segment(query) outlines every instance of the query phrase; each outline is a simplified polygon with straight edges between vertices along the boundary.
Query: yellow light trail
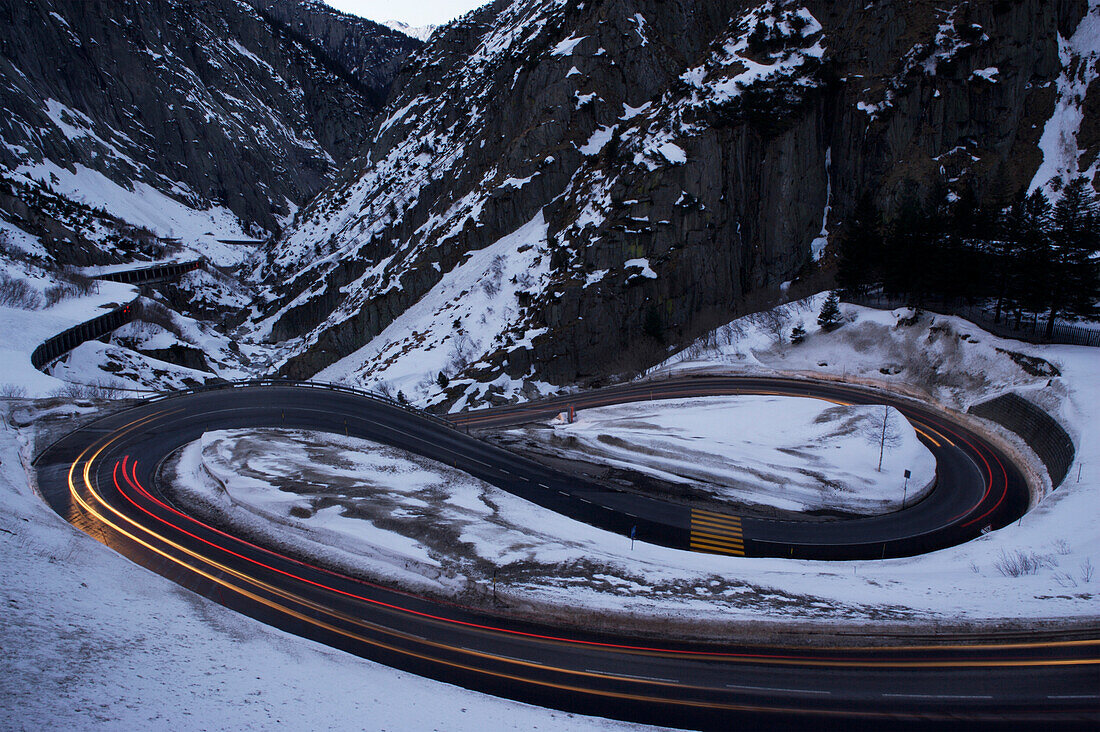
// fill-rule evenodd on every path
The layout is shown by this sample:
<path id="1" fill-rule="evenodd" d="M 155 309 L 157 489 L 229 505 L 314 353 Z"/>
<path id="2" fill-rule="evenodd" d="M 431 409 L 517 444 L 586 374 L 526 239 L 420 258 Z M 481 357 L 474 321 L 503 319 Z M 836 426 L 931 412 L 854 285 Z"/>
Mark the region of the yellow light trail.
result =
<path id="1" fill-rule="evenodd" d="M 71 466 L 68 474 L 70 494 L 92 516 L 121 535 L 193 573 L 277 612 L 346 638 L 392 652 L 454 668 L 545 687 L 618 698 L 730 710 L 788 712 L 797 710 L 694 701 L 594 690 L 497 672 L 420 653 L 372 639 L 307 615 L 228 581 L 165 551 L 112 521 L 82 497 L 72 476 L 93 446 L 86 449 Z M 94 500 L 122 520 L 155 539 L 200 562 L 283 599 L 315 610 L 333 619 L 437 649 L 501 663 L 577 676 L 684 689 L 722 691 L 713 687 L 628 678 L 615 675 L 550 666 L 439 643 L 376 625 L 324 606 L 222 564 L 191 550 L 135 521 L 107 502 L 96 490 L 91 477 L 92 466 L 103 452 L 126 434 L 168 412 L 133 421 L 116 431 L 86 460 L 82 474 L 84 485 Z M 611 648 L 587 647 L 594 650 L 669 658 L 822 667 L 877 668 L 1023 667 L 1100 664 L 1100 659 L 1030 659 L 1003 661 L 847 661 L 832 659 L 782 659 L 759 657 L 722 656 L 718 659 L 687 655 L 674 651 Z M 935 649 L 983 650 L 1068 647 L 1100 644 L 1100 640 L 1066 642 L 941 646 L 906 646 L 906 650 Z M 544 644 L 571 645 L 569 639 L 543 639 Z M 446 619 L 421 618 L 434 624 L 445 625 Z M 852 647 L 844 650 L 873 650 L 868 647 Z"/>

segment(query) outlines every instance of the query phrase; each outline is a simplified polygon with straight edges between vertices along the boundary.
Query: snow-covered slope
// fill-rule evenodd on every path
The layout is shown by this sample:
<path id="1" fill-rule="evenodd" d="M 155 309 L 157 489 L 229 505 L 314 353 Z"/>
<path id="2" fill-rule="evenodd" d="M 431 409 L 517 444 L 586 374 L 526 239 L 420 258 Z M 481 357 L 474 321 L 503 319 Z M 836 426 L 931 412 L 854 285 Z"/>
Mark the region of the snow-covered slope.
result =
<path id="1" fill-rule="evenodd" d="M 529 223 L 486 248 L 474 252 L 442 277 L 438 285 L 403 313 L 366 346 L 319 373 L 318 380 L 360 385 L 393 393 L 440 398 L 449 377 L 460 375 L 483 354 L 504 348 L 510 352 L 529 347 L 530 339 L 541 333 L 523 330 L 523 298 L 544 290 L 550 269 L 545 222 L 541 210 Z M 455 387 L 467 386 L 473 395 L 485 387 L 473 379 L 455 380 Z"/>
<path id="2" fill-rule="evenodd" d="M 435 25 L 412 26 L 402 21 L 394 20 L 383 21 L 382 25 L 390 28 L 412 38 L 426 42 L 439 26 Z"/>
<path id="3" fill-rule="evenodd" d="M 126 226 L 94 224 L 103 212 L 164 238 L 181 238 L 192 245 L 209 232 L 212 238 L 247 239 L 273 234 L 357 152 L 357 145 L 379 102 L 348 72 L 325 57 L 312 42 L 238 0 L 213 0 L 202 4 L 144 0 L 102 4 L 71 0 L 47 0 L 12 5 L 0 31 L 5 50 L 0 70 L 0 216 L 41 239 L 60 259 L 87 265 L 98 247 L 102 261 L 125 256 Z M 54 194 L 92 209 L 52 204 Z M 368 47 L 374 41 L 353 29 L 345 31 Z M 84 256 L 67 255 L 83 243 Z M 378 28 L 382 36 L 400 37 Z"/>
<path id="4" fill-rule="evenodd" d="M 1069 37 L 1059 36 L 1059 55 L 1061 62 L 1061 72 L 1057 80 L 1057 98 L 1054 111 L 1044 126 L 1040 143 L 1042 162 L 1031 183 L 1030 189 L 1042 187 L 1049 197 L 1056 198 L 1060 186 L 1083 174 L 1096 184 L 1096 174 L 1100 166 L 1100 123 L 1096 120 L 1100 112 L 1100 104 L 1093 82 L 1100 77 L 1100 0 L 1090 0 L 1088 13 Z"/>

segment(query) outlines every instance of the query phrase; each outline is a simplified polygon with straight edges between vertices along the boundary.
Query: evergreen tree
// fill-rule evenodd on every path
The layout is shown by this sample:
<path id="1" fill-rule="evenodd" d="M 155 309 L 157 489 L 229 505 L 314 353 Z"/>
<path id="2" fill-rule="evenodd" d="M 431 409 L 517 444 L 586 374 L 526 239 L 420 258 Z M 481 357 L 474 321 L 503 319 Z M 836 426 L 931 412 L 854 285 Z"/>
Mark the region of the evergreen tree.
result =
<path id="1" fill-rule="evenodd" d="M 865 294 L 872 285 L 878 282 L 883 246 L 883 239 L 880 227 L 880 214 L 871 196 L 866 194 L 860 198 L 849 220 L 840 232 L 837 240 L 838 248 L 838 259 L 837 282 L 841 292 L 847 297 L 857 297 Z"/>
<path id="2" fill-rule="evenodd" d="M 972 188 L 967 185 L 953 200 L 945 194 L 944 202 L 940 206 L 945 215 L 939 233 L 939 239 L 935 254 L 939 266 L 937 279 L 934 283 L 934 291 L 947 298 L 971 300 L 992 294 L 995 290 L 994 279 L 990 276 L 996 270 L 989 261 L 987 242 L 995 233 L 996 212 L 982 206 Z"/>
<path id="3" fill-rule="evenodd" d="M 1051 205 L 1041 190 L 1037 189 L 1030 194 L 1020 193 L 1002 217 L 999 227 L 999 234 L 993 248 L 997 261 L 995 273 L 998 297 L 996 313 L 998 320 L 1006 303 L 1014 306 L 1018 314 L 1022 310 L 1034 312 L 1044 309 L 1053 278 L 1050 256 Z"/>
<path id="4" fill-rule="evenodd" d="M 1057 314 L 1066 312 L 1083 316 L 1096 315 L 1097 283 L 1097 264 L 1094 257 L 1100 249 L 1100 205 L 1087 179 L 1078 177 L 1066 186 L 1053 211 L 1053 266 L 1058 281 L 1052 283 L 1046 334 L 1048 340 L 1053 334 L 1053 327 Z"/>
<path id="5" fill-rule="evenodd" d="M 800 323 L 792 329 L 790 337 L 792 345 L 798 345 L 805 341 L 806 335 L 805 329 L 802 323 Z"/>
<path id="6" fill-rule="evenodd" d="M 839 328 L 842 323 L 841 313 L 839 307 L 839 298 L 836 292 L 832 291 L 828 296 L 822 307 L 818 319 L 818 323 L 822 330 L 829 332 Z"/>
<path id="7" fill-rule="evenodd" d="M 664 343 L 664 330 L 660 315 L 656 307 L 651 305 L 646 312 L 643 325 L 643 333 L 659 343 Z"/>
<path id="8" fill-rule="evenodd" d="M 927 295 L 935 290 L 937 260 L 935 254 L 935 245 L 937 238 L 934 221 L 935 217 L 931 215 L 916 183 L 909 180 L 902 193 L 902 202 L 895 217 L 886 228 L 883 251 L 882 282 L 884 290 L 890 294 L 903 295 L 916 302 L 923 302 Z"/>

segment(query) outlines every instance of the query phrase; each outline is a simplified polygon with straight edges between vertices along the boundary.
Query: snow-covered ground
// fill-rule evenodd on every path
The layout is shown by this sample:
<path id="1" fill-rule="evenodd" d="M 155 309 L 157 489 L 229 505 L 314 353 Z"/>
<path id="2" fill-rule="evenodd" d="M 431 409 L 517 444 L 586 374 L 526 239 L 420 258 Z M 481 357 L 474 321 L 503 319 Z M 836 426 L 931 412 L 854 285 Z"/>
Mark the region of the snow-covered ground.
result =
<path id="1" fill-rule="evenodd" d="M 867 514 L 883 513 L 901 508 L 902 500 L 914 501 L 930 492 L 935 478 L 935 459 L 919 440 L 913 427 L 893 408 L 858 405 L 839 405 L 820 400 L 771 396 L 744 396 L 690 399 L 619 405 L 581 411 L 572 425 L 555 419 L 552 431 L 535 427 L 509 431 L 540 443 L 556 454 L 642 472 L 664 481 L 701 488 L 719 500 L 771 506 L 790 511 L 826 510 Z M 906 485 L 903 471 L 913 474 Z M 880 471 L 880 443 L 883 448 Z"/>
<path id="2" fill-rule="evenodd" d="M 72 327 L 111 310 L 116 306 L 132 301 L 137 295 L 137 289 L 129 285 L 101 281 L 96 292 L 63 300 L 49 307 L 31 308 L 0 306 L 0 393 L 22 395 L 34 397 L 51 395 L 66 387 L 66 382 L 39 371 L 31 364 L 31 355 L 36 348 L 48 339 Z M 55 284 L 54 280 L 35 272 L 21 271 L 17 263 L 8 263 L 6 269 L 9 275 L 21 280 L 40 294 L 47 288 Z"/>
<path id="3" fill-rule="evenodd" d="M 33 165 L 25 164 L 11 171 L 14 178 L 49 184 L 56 193 L 89 206 L 102 209 L 130 224 L 142 227 L 162 237 L 179 238 L 181 246 L 187 251 L 176 258 L 185 259 L 203 256 L 220 265 L 237 266 L 245 261 L 255 248 L 222 243 L 218 240 L 249 240 L 253 238 L 243 228 L 236 216 L 225 207 L 212 205 L 204 211 L 192 208 L 140 181 L 134 181 L 130 190 L 97 171 L 75 164 L 69 169 L 47 160 Z M 179 194 L 192 195 L 189 191 L 179 190 Z"/>
<path id="4" fill-rule="evenodd" d="M 1052 363 L 1066 351 L 1060 347 L 1040 347 L 996 337 L 963 319 L 931 313 L 917 313 L 907 308 L 886 312 L 842 302 L 843 326 L 831 333 L 823 333 L 816 320 L 828 293 L 823 293 L 743 318 L 718 328 L 647 372 L 648 378 L 666 378 L 671 375 L 715 373 L 758 374 L 784 373 L 834 377 L 874 384 L 926 398 L 952 409 L 962 410 L 1009 390 L 1025 390 L 1027 397 L 1056 412 L 1068 406 L 1065 399 L 1070 377 L 1059 379 Z M 790 342 L 791 331 L 800 324 L 806 330 L 806 339 L 798 345 Z M 1079 421 L 1067 413 L 1062 422 Z M 1100 355 L 1094 348 L 1082 352 Z"/>
<path id="5" fill-rule="evenodd" d="M 11 426 L 12 404 L 0 398 L 0 560 L 4 580 L 0 586 L 0 727 L 6 730 L 74 729 L 85 730 L 173 729 L 178 731 L 221 729 L 254 730 L 301 729 L 421 731 L 426 730 L 635 730 L 641 727 L 538 708 L 475 693 L 376 664 L 282 632 L 223 608 L 135 565 L 61 520 L 31 491 L 20 459 L 29 460 L 29 431 Z M 59 421 L 88 410 L 70 406 L 52 410 Z M 19 415 L 15 422 L 48 421 L 42 410 Z"/>

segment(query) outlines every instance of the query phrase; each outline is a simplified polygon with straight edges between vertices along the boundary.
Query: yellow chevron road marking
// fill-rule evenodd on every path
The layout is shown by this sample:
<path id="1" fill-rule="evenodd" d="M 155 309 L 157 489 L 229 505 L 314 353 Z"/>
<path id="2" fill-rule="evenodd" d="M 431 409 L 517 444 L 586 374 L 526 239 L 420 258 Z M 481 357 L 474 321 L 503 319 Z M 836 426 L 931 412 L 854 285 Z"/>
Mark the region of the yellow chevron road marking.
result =
<path id="1" fill-rule="evenodd" d="M 727 515 L 699 509 L 692 509 L 689 547 L 694 551 L 744 556 L 744 537 L 740 517 Z"/>

